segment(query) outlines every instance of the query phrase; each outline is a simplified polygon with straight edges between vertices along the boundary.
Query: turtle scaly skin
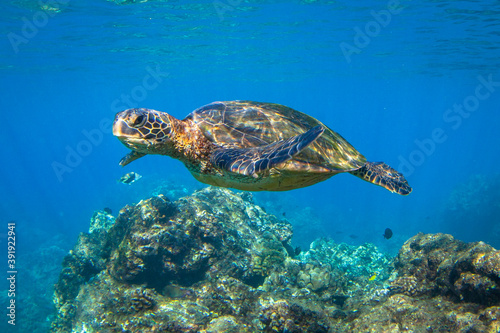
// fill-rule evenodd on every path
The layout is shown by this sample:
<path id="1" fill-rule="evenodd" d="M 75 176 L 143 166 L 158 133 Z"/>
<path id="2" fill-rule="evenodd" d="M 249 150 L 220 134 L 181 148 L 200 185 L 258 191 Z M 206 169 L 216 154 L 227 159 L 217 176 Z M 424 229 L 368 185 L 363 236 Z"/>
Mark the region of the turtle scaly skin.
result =
<path id="1" fill-rule="evenodd" d="M 327 179 L 338 173 L 348 172 L 362 179 L 402 195 L 408 195 L 412 189 L 401 174 L 384 163 L 367 162 L 365 158 L 341 136 L 314 118 L 280 104 L 262 103 L 246 101 L 230 101 L 228 102 L 215 102 L 195 110 L 183 120 L 179 120 L 166 113 L 147 109 L 129 109 L 116 114 L 112 132 L 132 151 L 119 162 L 123 166 L 148 154 L 157 154 L 170 156 L 183 162 L 197 180 L 212 185 L 251 191 L 282 191 L 309 186 Z"/>

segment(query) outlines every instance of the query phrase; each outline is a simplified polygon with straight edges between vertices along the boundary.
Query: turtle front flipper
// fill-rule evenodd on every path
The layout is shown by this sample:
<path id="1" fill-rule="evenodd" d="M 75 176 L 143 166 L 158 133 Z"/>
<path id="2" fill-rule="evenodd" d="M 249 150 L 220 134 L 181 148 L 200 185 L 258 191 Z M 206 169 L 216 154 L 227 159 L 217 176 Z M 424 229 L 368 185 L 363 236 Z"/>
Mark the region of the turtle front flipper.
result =
<path id="1" fill-rule="evenodd" d="M 257 177 L 257 173 L 273 167 L 279 164 L 291 159 L 313 142 L 325 131 L 321 124 L 304 133 L 285 140 L 281 140 L 265 146 L 237 149 L 218 149 L 211 156 L 210 161 L 219 168 L 236 173 L 249 176 Z"/>
<path id="2" fill-rule="evenodd" d="M 131 151 L 130 153 L 126 155 L 120 160 L 119 164 L 120 166 L 124 166 L 148 154 L 143 153 L 140 153 L 136 151 Z"/>
<path id="3" fill-rule="evenodd" d="M 383 162 L 367 162 L 364 166 L 359 169 L 349 172 L 352 174 L 364 180 L 383 187 L 392 192 L 395 192 L 401 195 L 406 195 L 411 194 L 412 190 L 404 176 Z"/>

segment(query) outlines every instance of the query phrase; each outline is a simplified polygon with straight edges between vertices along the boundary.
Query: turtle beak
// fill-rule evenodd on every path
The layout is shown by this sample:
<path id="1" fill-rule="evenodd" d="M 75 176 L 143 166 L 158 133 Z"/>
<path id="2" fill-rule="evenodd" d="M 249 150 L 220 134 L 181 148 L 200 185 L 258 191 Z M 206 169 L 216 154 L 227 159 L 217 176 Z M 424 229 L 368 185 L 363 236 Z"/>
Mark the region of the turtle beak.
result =
<path id="1" fill-rule="evenodd" d="M 130 127 L 124 119 L 124 118 L 120 117 L 120 113 L 118 113 L 113 124 L 113 129 L 112 127 L 113 135 L 116 137 L 127 147 L 133 150 L 137 150 L 145 144 L 141 134 L 136 128 Z"/>
<path id="2" fill-rule="evenodd" d="M 114 121 L 112 131 L 113 129 L 113 135 L 119 138 L 124 137 L 138 136 L 137 135 L 137 130 L 128 126 L 127 122 L 121 117 L 121 113 L 118 113 L 116 116 Z"/>
<path id="3" fill-rule="evenodd" d="M 117 119 L 116 117 L 113 124 L 112 131 L 114 136 L 119 137 L 123 136 L 123 133 L 124 127 L 127 127 L 125 123 L 121 118 L 120 120 L 117 116 Z"/>

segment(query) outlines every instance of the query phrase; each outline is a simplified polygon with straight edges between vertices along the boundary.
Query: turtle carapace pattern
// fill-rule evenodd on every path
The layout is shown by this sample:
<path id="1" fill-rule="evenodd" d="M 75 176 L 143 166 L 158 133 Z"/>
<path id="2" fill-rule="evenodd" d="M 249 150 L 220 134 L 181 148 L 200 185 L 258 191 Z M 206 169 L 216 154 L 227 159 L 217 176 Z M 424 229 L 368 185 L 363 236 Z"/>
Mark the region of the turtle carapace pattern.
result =
<path id="1" fill-rule="evenodd" d="M 154 110 L 141 108 L 130 109 L 117 113 L 113 126 L 113 134 L 132 151 L 120 161 L 120 165 L 124 166 L 135 160 L 148 154 L 157 154 L 170 156 L 183 162 L 196 179 L 207 184 L 250 191 L 284 191 L 309 186 L 325 180 L 339 173 L 348 172 L 364 180 L 383 187 L 390 191 L 403 195 L 409 194 L 412 190 L 403 175 L 382 162 L 371 163 L 341 136 L 313 117 L 279 104 L 253 102 L 249 101 L 213 102 L 196 110 L 182 120 L 177 119 L 166 113 Z"/>

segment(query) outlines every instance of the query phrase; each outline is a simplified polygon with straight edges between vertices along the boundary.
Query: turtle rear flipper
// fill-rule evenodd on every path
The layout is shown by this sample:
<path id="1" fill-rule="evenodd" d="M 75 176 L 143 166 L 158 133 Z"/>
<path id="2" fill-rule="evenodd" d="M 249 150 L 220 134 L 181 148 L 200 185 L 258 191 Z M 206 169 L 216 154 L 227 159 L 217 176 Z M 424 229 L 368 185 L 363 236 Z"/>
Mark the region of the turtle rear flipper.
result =
<path id="1" fill-rule="evenodd" d="M 256 178 L 258 172 L 263 171 L 291 159 L 313 142 L 325 131 L 321 124 L 304 133 L 285 140 L 281 140 L 265 146 L 249 148 L 235 149 L 220 149 L 215 151 L 211 156 L 210 161 L 219 168 L 232 172 L 244 175 L 250 175 Z"/>
<path id="2" fill-rule="evenodd" d="M 395 192 L 401 195 L 407 195 L 411 193 L 412 189 L 402 174 L 398 172 L 383 162 L 367 162 L 364 166 L 359 169 L 349 172 L 352 174 L 364 180 L 383 187 L 392 192 Z"/>

